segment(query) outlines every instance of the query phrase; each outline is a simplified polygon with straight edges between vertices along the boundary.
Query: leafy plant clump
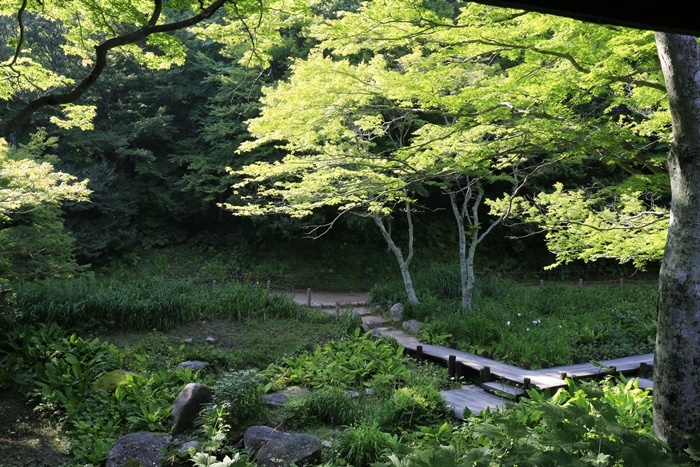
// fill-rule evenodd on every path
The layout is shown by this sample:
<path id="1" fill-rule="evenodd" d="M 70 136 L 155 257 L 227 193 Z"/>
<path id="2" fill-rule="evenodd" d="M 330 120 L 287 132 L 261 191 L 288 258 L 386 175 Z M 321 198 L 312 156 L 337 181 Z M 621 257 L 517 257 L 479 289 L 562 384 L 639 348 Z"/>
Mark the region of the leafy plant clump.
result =
<path id="1" fill-rule="evenodd" d="M 319 389 L 302 396 L 292 398 L 284 407 L 284 419 L 287 424 L 298 427 L 311 426 L 323 424 L 334 426 L 350 425 L 356 422 L 360 416 L 361 409 L 349 393 L 335 389 Z"/>
<path id="2" fill-rule="evenodd" d="M 37 412 L 56 419 L 70 438 L 69 452 L 81 464 L 99 464 L 104 462 L 115 439 L 128 432 L 143 431 L 169 431 L 168 418 L 175 398 L 184 385 L 195 380 L 196 376 L 190 369 L 162 370 L 145 374 L 122 373 L 121 377 L 98 379 L 100 375 L 110 374 L 118 365 L 123 356 L 116 348 L 98 339 L 85 340 L 75 335 L 66 336 L 55 324 L 40 328 L 18 327 L 5 333 L 5 338 L 0 344 L 0 374 L 5 375 L 1 384 L 20 390 L 29 396 Z"/>
<path id="3" fill-rule="evenodd" d="M 392 435 L 381 430 L 379 426 L 375 424 L 364 424 L 348 428 L 339 434 L 333 446 L 334 452 L 336 457 L 342 459 L 350 465 L 360 467 L 367 466 L 396 451 L 399 446 L 399 440 L 396 435 Z"/>
<path id="4" fill-rule="evenodd" d="M 567 380 L 568 386 L 551 396 L 537 391 L 529 391 L 529 396 L 503 410 L 485 411 L 478 417 L 470 417 L 450 430 L 448 424 L 435 429 L 422 429 L 411 437 L 407 454 L 394 454 L 382 465 L 403 466 L 442 465 L 448 466 L 467 465 L 572 465 L 695 465 L 698 459 L 696 451 L 689 449 L 684 453 L 673 453 L 667 445 L 652 436 L 652 398 L 649 392 L 638 388 L 633 380 L 620 382 L 610 378 L 602 382 L 582 383 Z"/>
<path id="5" fill-rule="evenodd" d="M 313 388 L 324 388 L 329 387 L 345 389 L 368 386 L 374 374 L 392 374 L 396 377 L 404 371 L 403 358 L 403 348 L 392 341 L 372 339 L 369 333 L 362 334 L 360 329 L 356 328 L 352 338 L 334 340 L 323 346 L 317 346 L 313 353 L 305 354 L 294 357 L 283 358 L 282 364 L 272 364 L 262 372 L 272 381 L 265 388 L 269 390 L 293 384 L 305 385 Z"/>

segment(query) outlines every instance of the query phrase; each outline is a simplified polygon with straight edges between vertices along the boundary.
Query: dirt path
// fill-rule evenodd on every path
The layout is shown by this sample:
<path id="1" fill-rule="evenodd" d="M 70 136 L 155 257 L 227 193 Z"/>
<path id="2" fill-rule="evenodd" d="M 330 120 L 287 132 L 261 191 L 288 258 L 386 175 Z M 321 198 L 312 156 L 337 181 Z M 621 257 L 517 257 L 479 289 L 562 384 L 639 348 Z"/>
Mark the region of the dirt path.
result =
<path id="1" fill-rule="evenodd" d="M 356 304 L 366 304 L 369 300 L 369 294 L 361 292 L 347 292 L 325 291 L 317 291 L 311 290 L 311 306 L 334 306 L 338 302 L 341 304 L 347 303 Z M 296 291 L 293 297 L 294 301 L 299 304 L 304 305 L 308 304 L 309 295 L 307 291 Z"/>

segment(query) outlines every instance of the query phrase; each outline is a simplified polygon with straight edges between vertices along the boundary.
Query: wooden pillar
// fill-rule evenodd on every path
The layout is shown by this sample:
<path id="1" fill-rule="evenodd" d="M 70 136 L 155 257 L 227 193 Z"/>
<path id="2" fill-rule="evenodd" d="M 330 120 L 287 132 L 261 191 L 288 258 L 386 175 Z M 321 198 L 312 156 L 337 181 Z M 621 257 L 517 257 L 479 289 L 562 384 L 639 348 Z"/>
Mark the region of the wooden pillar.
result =
<path id="1" fill-rule="evenodd" d="M 453 377 L 455 377 L 456 369 L 456 356 L 454 355 L 449 355 L 448 358 L 448 376 L 452 378 Z"/>
<path id="2" fill-rule="evenodd" d="M 462 362 L 457 361 L 455 365 L 455 376 L 456 380 L 458 380 L 462 379 L 465 375 L 464 366 Z"/>
<path id="3" fill-rule="evenodd" d="M 310 307 L 311 307 L 312 300 L 311 299 L 311 288 L 308 288 L 307 291 L 307 306 Z"/>
<path id="4" fill-rule="evenodd" d="M 421 345 L 417 345 L 416 350 L 416 358 L 419 363 L 422 362 L 423 358 L 423 346 Z"/>
<path id="5" fill-rule="evenodd" d="M 270 293 L 271 289 L 271 280 L 269 279 L 267 280 L 266 289 L 268 294 Z"/>

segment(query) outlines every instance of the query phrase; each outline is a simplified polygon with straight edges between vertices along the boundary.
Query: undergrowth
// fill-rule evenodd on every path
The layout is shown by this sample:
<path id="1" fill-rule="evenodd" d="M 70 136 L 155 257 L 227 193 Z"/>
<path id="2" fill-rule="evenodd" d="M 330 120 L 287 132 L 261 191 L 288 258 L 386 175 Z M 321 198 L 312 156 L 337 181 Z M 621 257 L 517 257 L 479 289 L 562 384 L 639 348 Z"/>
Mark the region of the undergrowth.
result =
<path id="1" fill-rule="evenodd" d="M 519 284 L 496 276 L 483 276 L 477 281 L 472 309 L 462 310 L 448 271 L 433 271 L 430 281 L 423 275 L 420 304 L 407 307 L 406 318 L 414 318 L 426 323 L 421 337 L 424 342 L 442 345 L 456 344 L 458 349 L 477 354 L 487 353 L 498 360 L 536 368 L 551 365 L 562 365 L 580 361 L 603 360 L 653 352 L 656 329 L 657 287 L 652 284 L 602 285 L 580 288 L 567 285 L 548 285 L 543 288 Z M 377 303 L 393 300 L 400 295 L 400 284 L 375 288 L 372 292 L 372 300 Z M 416 279 L 417 287 L 422 284 Z"/>

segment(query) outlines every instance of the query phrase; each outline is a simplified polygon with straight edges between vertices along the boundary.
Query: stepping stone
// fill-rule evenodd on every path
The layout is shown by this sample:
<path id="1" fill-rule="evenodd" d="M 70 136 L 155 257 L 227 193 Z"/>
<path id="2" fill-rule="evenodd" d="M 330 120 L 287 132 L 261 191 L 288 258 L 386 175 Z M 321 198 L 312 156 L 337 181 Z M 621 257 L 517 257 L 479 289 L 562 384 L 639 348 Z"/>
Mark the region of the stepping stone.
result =
<path id="1" fill-rule="evenodd" d="M 388 322 L 387 321 L 386 319 L 378 316 L 370 315 L 366 315 L 361 317 L 363 325 L 365 325 L 370 328 L 373 328 L 384 324 Z"/>

